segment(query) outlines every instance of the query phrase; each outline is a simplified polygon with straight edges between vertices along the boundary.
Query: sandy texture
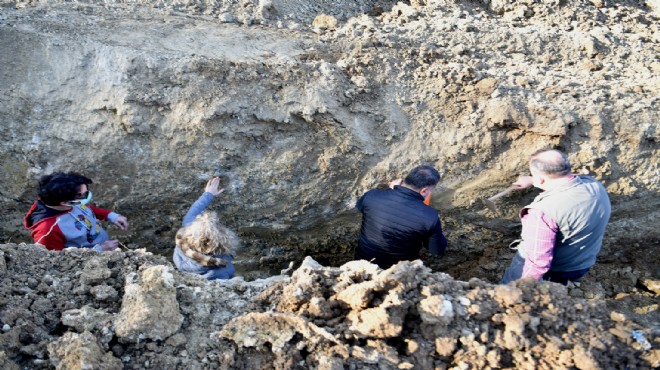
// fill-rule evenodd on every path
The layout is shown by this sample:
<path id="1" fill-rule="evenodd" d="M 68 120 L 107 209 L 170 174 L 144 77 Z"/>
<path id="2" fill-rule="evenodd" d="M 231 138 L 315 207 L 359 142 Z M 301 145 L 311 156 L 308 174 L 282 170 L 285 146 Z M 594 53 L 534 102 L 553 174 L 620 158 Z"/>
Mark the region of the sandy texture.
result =
<path id="1" fill-rule="evenodd" d="M 2 286 L 0 367 L 68 367 L 75 355 L 82 364 L 120 365 L 131 368 L 200 368 L 221 366 L 306 367 L 444 367 L 609 368 L 658 366 L 657 353 L 642 350 L 630 335 L 639 328 L 654 347 L 658 347 L 659 222 L 660 196 L 658 137 L 660 82 L 659 1 L 498 1 L 439 0 L 385 1 L 222 0 L 218 1 L 0 1 L 0 242 L 6 243 L 0 265 L 6 283 Z M 528 154 L 548 145 L 568 151 L 575 171 L 593 175 L 605 184 L 613 200 L 613 214 L 598 263 L 579 285 L 563 289 L 534 284 L 518 286 L 524 303 L 502 303 L 494 286 L 514 253 L 506 247 L 519 234 L 517 211 L 538 193 L 534 190 L 516 192 L 498 201 L 496 212 L 485 210 L 481 199 L 499 192 L 527 170 Z M 405 288 L 373 271 L 352 282 L 337 280 L 351 258 L 360 221 L 354 203 L 363 192 L 400 176 L 421 162 L 436 166 L 444 176 L 431 204 L 438 209 L 451 246 L 444 258 L 421 257 L 425 267 L 404 267 L 421 275 Z M 21 221 L 34 198 L 37 177 L 58 170 L 76 170 L 94 179 L 94 203 L 127 216 L 132 226 L 127 233 L 110 227 L 110 233 L 134 251 L 101 256 L 74 252 L 54 254 L 10 243 L 32 242 Z M 208 177 L 221 175 L 226 192 L 211 206 L 244 243 L 236 264 L 240 275 L 252 281 L 210 285 L 176 273 L 169 263 L 175 233 L 188 206 L 200 194 Z M 253 279 L 275 275 L 292 261 L 299 267 L 306 255 L 323 265 L 317 282 L 296 278 L 286 287 Z M 262 327 L 276 326 L 280 335 L 252 337 L 238 326 L 223 326 L 232 319 Z M 304 298 L 285 290 L 305 282 Z M 574 316 L 583 309 L 589 325 L 576 324 Z M 271 291 L 270 299 L 252 301 L 262 290 Z M 440 333 L 442 325 L 466 331 Z M 474 294 L 462 311 L 461 297 Z M 427 288 L 446 285 L 448 294 Z"/>
<path id="2" fill-rule="evenodd" d="M 117 235 L 126 243 L 167 254 L 186 207 L 202 191 L 205 178 L 220 174 L 228 191 L 215 205 L 223 219 L 241 234 L 246 246 L 246 269 L 282 268 L 292 259 L 313 251 L 318 260 L 338 264 L 352 247 L 358 218 L 353 209 L 356 198 L 368 189 L 402 175 L 420 161 L 436 166 L 443 175 L 442 188 L 435 193 L 434 205 L 459 224 L 506 223 L 533 194 L 517 194 L 503 201 L 500 214 L 484 213 L 480 198 L 498 192 L 526 170 L 528 154 L 541 147 L 557 146 L 569 152 L 576 171 L 589 173 L 604 181 L 616 204 L 609 236 L 617 238 L 643 234 L 657 239 L 658 179 L 657 134 L 659 83 L 657 12 L 641 2 L 611 2 L 413 1 L 409 4 L 378 1 L 355 2 L 247 1 L 126 3 L 4 2 L 0 15 L 0 125 L 0 153 L 3 214 L 0 229 L 6 239 L 29 241 L 19 221 L 34 198 L 37 177 L 56 170 L 77 170 L 94 179 L 95 203 L 124 213 L 133 224 L 131 232 Z"/>

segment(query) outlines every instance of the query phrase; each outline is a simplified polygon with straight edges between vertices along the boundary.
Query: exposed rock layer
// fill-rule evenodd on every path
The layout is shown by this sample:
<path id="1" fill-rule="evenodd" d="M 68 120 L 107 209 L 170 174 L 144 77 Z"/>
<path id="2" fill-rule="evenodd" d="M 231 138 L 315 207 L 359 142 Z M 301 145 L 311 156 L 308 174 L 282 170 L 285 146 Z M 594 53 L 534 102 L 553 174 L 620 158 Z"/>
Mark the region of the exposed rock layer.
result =
<path id="1" fill-rule="evenodd" d="M 445 296 L 375 277 L 344 286 L 334 280 L 340 269 L 312 268 L 326 287 L 297 277 L 279 302 L 250 300 L 261 291 L 279 289 L 261 281 L 209 284 L 174 272 L 173 286 L 159 266 L 151 288 L 140 285 L 149 265 L 168 266 L 166 259 L 133 252 L 99 256 L 81 251 L 54 254 L 14 245 L 3 248 L 0 364 L 2 368 L 65 366 L 75 353 L 82 365 L 101 361 L 111 368 L 119 358 L 125 366 L 167 368 L 214 363 L 240 368 L 249 360 L 282 368 L 298 363 L 329 368 L 348 357 L 358 366 L 384 361 L 393 366 L 467 362 L 479 366 L 533 365 L 539 346 L 555 346 L 529 334 L 544 327 L 528 309 L 554 313 L 546 303 L 523 308 L 512 295 L 484 283 L 497 281 L 512 254 L 505 246 L 518 235 L 517 209 L 535 196 L 535 191 L 516 193 L 500 202 L 498 212 L 485 212 L 479 198 L 498 192 L 526 170 L 527 155 L 540 147 L 554 146 L 569 152 L 575 171 L 592 174 L 606 185 L 615 207 L 599 262 L 578 287 L 567 290 L 570 296 L 604 303 L 623 314 L 614 325 L 600 309 L 583 308 L 594 319 L 588 331 L 606 336 L 605 342 L 587 345 L 579 339 L 557 349 L 554 366 L 607 366 L 612 362 L 657 366 L 657 352 L 637 352 L 629 330 L 637 324 L 657 345 L 658 301 L 658 246 L 658 136 L 660 77 L 658 1 L 350 1 L 254 0 L 127 2 L 2 1 L 0 9 L 0 128 L 0 241 L 30 241 L 20 222 L 35 196 L 36 178 L 56 170 L 75 170 L 94 178 L 95 204 L 124 213 L 131 222 L 130 232 L 110 231 L 129 246 L 168 255 L 183 215 L 210 176 L 222 175 L 227 192 L 212 206 L 245 243 L 237 264 L 243 277 L 265 276 L 308 254 L 324 264 L 338 266 L 350 259 L 359 220 L 352 205 L 364 191 L 399 176 L 423 161 L 442 171 L 444 180 L 433 196 L 451 244 L 447 255 L 440 259 L 421 256 L 427 268 L 450 273 L 456 280 L 415 267 L 436 286 L 448 284 L 457 289 Z M 170 321 L 162 327 L 147 325 L 154 316 L 126 317 L 130 325 L 115 327 L 115 314 L 158 301 L 166 291 L 170 303 L 161 308 Z M 434 344 L 419 330 L 421 321 L 434 328 L 463 322 L 475 338 L 453 332 Z M 232 319 L 262 327 L 282 328 L 278 337 L 246 336 L 225 323 Z M 526 284 L 521 290 L 523 299 L 557 299 L 574 307 L 563 291 L 546 293 Z M 468 291 L 478 290 L 478 312 L 468 312 L 473 322 L 460 315 L 461 298 Z M 508 347 L 520 344 L 530 350 L 525 358 L 515 357 Z M 516 308 L 518 316 L 497 316 L 506 305 Z M 601 344 L 622 350 L 621 358 L 599 349 Z M 558 312 L 560 322 L 572 322 L 570 310 Z M 401 288 L 413 297 L 414 304 L 400 301 Z M 304 282 L 309 296 L 294 295 Z M 405 344 L 390 340 L 394 334 L 409 339 Z M 461 345 L 484 354 L 477 359 Z M 346 330 L 335 338 L 334 324 Z M 371 318 L 388 317 L 387 325 Z M 279 353 L 264 350 L 274 344 Z"/>
<path id="2" fill-rule="evenodd" d="M 288 259 L 311 252 L 321 260 L 339 264 L 351 250 L 358 219 L 353 210 L 354 201 L 363 191 L 403 174 L 421 161 L 438 167 L 445 178 L 433 201 L 447 223 L 496 222 L 503 216 L 515 219 L 515 209 L 531 197 L 514 196 L 503 214 L 484 214 L 478 198 L 501 189 L 526 170 L 527 155 L 541 147 L 556 146 L 569 152 L 576 171 L 591 173 L 605 183 L 616 203 L 610 235 L 614 240 L 632 233 L 648 233 L 657 238 L 658 181 L 657 124 L 660 68 L 658 22 L 653 2 L 613 2 L 413 1 L 408 4 L 384 1 L 307 3 L 300 1 L 225 1 L 217 2 L 102 3 L 4 2 L 0 20 L 1 161 L 4 175 L 0 180 L 4 213 L 0 225 L 4 237 L 28 241 L 19 221 L 35 196 L 36 177 L 57 170 L 77 170 L 93 178 L 96 203 L 128 215 L 132 225 L 130 234 L 115 233 L 128 243 L 163 253 L 171 252 L 172 238 L 189 203 L 201 192 L 205 178 L 221 174 L 228 192 L 214 205 L 229 226 L 240 231 L 253 264 L 282 268 Z"/>

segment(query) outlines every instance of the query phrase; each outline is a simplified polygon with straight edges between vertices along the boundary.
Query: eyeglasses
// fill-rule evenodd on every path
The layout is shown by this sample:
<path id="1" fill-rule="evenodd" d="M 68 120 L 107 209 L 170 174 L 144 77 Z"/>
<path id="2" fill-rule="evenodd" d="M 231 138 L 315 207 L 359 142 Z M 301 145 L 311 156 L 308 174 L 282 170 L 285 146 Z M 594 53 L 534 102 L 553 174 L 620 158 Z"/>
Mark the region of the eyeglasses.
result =
<path id="1" fill-rule="evenodd" d="M 74 199 L 68 202 L 71 204 L 81 204 L 84 200 L 89 198 L 91 194 L 89 190 L 88 190 L 83 193 L 80 193 L 80 192 L 76 194 Z"/>

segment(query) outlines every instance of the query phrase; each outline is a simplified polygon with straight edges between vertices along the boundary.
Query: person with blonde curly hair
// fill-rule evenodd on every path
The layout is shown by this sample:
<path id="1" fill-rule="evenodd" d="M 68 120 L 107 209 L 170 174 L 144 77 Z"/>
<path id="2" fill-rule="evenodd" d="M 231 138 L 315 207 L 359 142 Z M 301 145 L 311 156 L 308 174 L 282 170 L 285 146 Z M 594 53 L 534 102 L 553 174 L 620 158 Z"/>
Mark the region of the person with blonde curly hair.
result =
<path id="1" fill-rule="evenodd" d="M 176 245 L 173 257 L 175 265 L 180 271 L 198 274 L 209 280 L 220 279 L 229 279 L 235 276 L 235 268 L 232 262 L 233 256 L 240 244 L 237 235 L 221 223 L 216 212 L 210 211 L 205 211 L 214 198 L 222 193 L 224 189 L 219 188 L 220 182 L 219 177 L 215 177 L 206 184 L 205 191 L 191 207 L 184 218 L 182 228 L 178 230 L 175 237 Z"/>

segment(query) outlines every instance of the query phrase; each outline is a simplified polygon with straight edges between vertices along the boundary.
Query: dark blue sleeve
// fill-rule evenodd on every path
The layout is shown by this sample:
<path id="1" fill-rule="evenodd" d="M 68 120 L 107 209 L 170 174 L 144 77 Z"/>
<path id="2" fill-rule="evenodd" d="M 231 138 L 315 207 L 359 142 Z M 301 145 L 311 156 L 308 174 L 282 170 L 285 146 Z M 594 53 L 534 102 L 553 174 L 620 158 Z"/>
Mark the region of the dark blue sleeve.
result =
<path id="1" fill-rule="evenodd" d="M 428 246 L 429 252 L 433 255 L 439 255 L 445 252 L 448 244 L 447 240 L 443 234 L 440 219 L 439 221 L 439 217 L 437 221 L 432 229 L 431 235 L 428 240 Z"/>
<path id="2" fill-rule="evenodd" d="M 367 192 L 359 198 L 356 204 L 356 208 L 361 212 L 363 212 L 364 206 L 363 207 L 364 200 L 368 193 L 369 192 Z"/>
<path id="3" fill-rule="evenodd" d="M 213 200 L 214 196 L 208 192 L 203 193 L 192 205 L 186 215 L 184 216 L 182 224 L 184 227 L 188 225 L 200 214 L 206 209 Z"/>

